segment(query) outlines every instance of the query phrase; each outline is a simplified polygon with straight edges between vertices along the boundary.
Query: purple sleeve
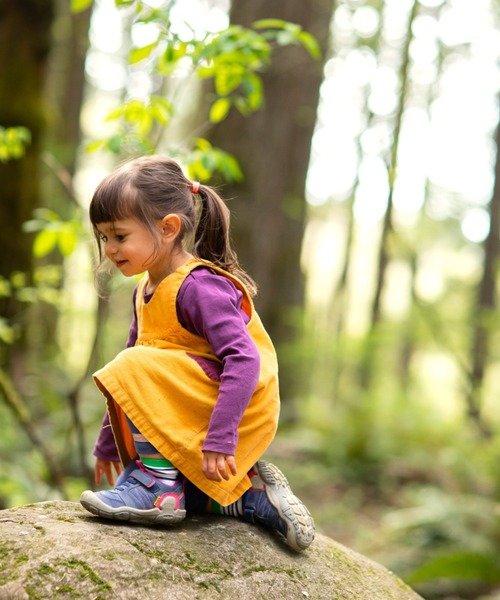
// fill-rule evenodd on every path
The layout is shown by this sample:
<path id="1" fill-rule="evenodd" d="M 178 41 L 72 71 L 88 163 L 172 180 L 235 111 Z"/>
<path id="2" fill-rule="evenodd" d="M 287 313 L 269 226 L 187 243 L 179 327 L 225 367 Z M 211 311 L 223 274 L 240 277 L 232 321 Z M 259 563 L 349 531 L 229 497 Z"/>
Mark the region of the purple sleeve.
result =
<path id="1" fill-rule="evenodd" d="M 120 460 L 110 423 L 107 411 L 103 418 L 102 424 L 93 451 L 93 455 L 97 458 L 108 461 L 119 462 Z M 137 322 L 136 313 L 134 308 L 133 314 L 129 330 L 128 340 L 126 346 L 130 347 L 134 345 L 137 338 Z M 133 294 L 133 306 L 135 307 L 136 288 Z"/>
<path id="2" fill-rule="evenodd" d="M 103 460 L 115 462 L 120 462 L 120 460 L 111 427 L 108 413 L 106 412 L 103 418 L 101 428 L 93 450 L 93 455 L 97 458 Z"/>
<path id="3" fill-rule="evenodd" d="M 177 309 L 180 322 L 190 331 L 205 338 L 222 364 L 218 399 L 212 413 L 206 438 L 203 445 L 204 450 L 234 455 L 238 438 L 238 426 L 258 381 L 260 370 L 260 356 L 256 347 L 246 328 L 249 318 L 241 309 L 242 294 L 229 280 L 206 269 L 192 271 L 181 287 L 177 299 Z"/>

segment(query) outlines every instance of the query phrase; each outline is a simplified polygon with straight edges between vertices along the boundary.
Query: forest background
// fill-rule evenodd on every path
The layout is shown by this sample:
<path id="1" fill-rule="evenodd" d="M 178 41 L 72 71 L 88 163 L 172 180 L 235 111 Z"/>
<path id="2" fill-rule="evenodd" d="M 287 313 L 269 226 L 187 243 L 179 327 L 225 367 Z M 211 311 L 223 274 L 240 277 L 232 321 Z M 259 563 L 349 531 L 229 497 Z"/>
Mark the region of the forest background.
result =
<path id="1" fill-rule="evenodd" d="M 177 157 L 192 178 L 219 186 L 232 211 L 234 242 L 243 265 L 261 285 L 256 304 L 279 350 L 283 406 L 280 432 L 268 455 L 285 470 L 296 492 L 309 506 L 320 531 L 388 566 L 427 598 L 500 598 L 500 441 L 497 402 L 500 392 L 498 277 L 500 184 L 498 148 L 500 38 L 497 0 L 234 0 L 231 5 L 224 0 L 0 0 L 0 502 L 0 508 L 55 498 L 75 499 L 92 482 L 92 447 L 103 413 L 103 400 L 92 383 L 91 372 L 123 348 L 130 318 L 132 282 L 116 274 L 98 281 L 111 300 L 97 297 L 94 278 L 95 252 L 86 211 L 94 187 L 119 161 L 132 155 L 159 152 Z"/>

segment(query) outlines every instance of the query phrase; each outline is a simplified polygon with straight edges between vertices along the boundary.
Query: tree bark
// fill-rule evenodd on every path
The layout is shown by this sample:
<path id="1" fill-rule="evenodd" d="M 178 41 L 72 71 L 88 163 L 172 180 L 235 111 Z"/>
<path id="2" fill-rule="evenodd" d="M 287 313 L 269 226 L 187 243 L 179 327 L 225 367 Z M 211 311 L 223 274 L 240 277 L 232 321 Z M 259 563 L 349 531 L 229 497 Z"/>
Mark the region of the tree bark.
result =
<path id="1" fill-rule="evenodd" d="M 500 250 L 500 120 L 496 132 L 496 143 L 497 151 L 495 167 L 495 180 L 492 198 L 489 205 L 490 219 L 490 231 L 483 244 L 484 262 L 482 277 L 478 285 L 476 302 L 473 308 L 473 319 L 472 340 L 470 352 L 470 361 L 469 390 L 467 394 L 467 403 L 469 416 L 477 424 L 480 431 L 487 436 L 490 432 L 483 421 L 481 413 L 481 393 L 485 372 L 489 357 L 490 330 L 493 326 L 488 324 L 489 318 L 494 315 L 496 306 L 496 272 Z"/>
<path id="2" fill-rule="evenodd" d="M 31 237 L 22 232 L 22 224 L 32 216 L 32 210 L 39 205 L 39 172 L 40 144 L 45 124 L 43 89 L 50 40 L 51 26 L 54 13 L 52 0 L 3 0 L 0 9 L 0 123 L 4 126 L 24 126 L 30 129 L 32 140 L 23 157 L 0 165 L 0 276 L 7 278 L 16 271 L 31 275 L 32 263 Z M 22 306 L 12 297 L 0 301 L 0 316 L 11 322 L 16 321 L 22 325 Z"/>
<path id="3" fill-rule="evenodd" d="M 53 44 L 50 60 L 50 75 L 47 80 L 46 93 L 52 110 L 51 117 L 52 124 L 50 136 L 48 142 L 50 149 L 56 156 L 59 163 L 64 166 L 69 175 L 73 175 L 76 168 L 77 153 L 81 138 L 80 115 L 85 86 L 85 60 L 89 44 L 89 30 L 91 14 L 91 9 L 76 14 L 71 12 L 69 3 L 65 0 L 56 0 L 57 20 L 54 27 Z"/>
<path id="4" fill-rule="evenodd" d="M 401 127 L 408 94 L 410 58 L 410 46 L 413 38 L 412 29 L 413 23 L 417 14 L 419 5 L 418 1 L 414 0 L 408 18 L 407 31 L 402 51 L 401 66 L 399 70 L 401 88 L 396 112 L 394 120 L 393 139 L 389 160 L 388 168 L 389 190 L 386 210 L 383 221 L 376 268 L 375 290 L 371 308 L 370 325 L 365 345 L 364 354 L 360 367 L 360 382 L 363 389 L 368 389 L 371 382 L 374 367 L 373 363 L 376 355 L 376 329 L 381 320 L 382 296 L 385 283 L 386 273 L 390 258 L 388 247 L 390 236 L 393 230 L 393 199 L 398 157 Z"/>
<path id="5" fill-rule="evenodd" d="M 308 168 L 311 138 L 314 129 L 322 74 L 323 60 L 313 61 L 302 47 L 288 47 L 275 49 L 271 66 L 264 76 L 265 106 L 259 112 L 247 117 L 234 113 L 212 132 L 211 141 L 237 156 L 245 174 L 244 183 L 225 188 L 224 197 L 236 198 L 229 203 L 233 215 L 232 230 L 237 252 L 243 267 L 256 279 L 260 290 L 256 305 L 271 336 L 278 347 L 293 340 L 297 333 L 300 312 L 303 306 L 304 283 L 300 265 L 301 246 L 305 221 L 305 181 Z M 327 50 L 330 24 L 334 3 L 330 0 L 258 0 L 251 2 L 236 0 L 233 4 L 231 18 L 233 23 L 248 26 L 258 19 L 272 17 L 297 23 L 316 36 L 324 57 Z M 294 393 L 286 383 L 287 375 L 292 369 L 282 368 L 282 395 L 287 396 Z"/>
<path id="6" fill-rule="evenodd" d="M 44 189 L 48 206 L 65 217 L 72 216 L 76 208 L 80 213 L 81 209 L 74 194 L 73 182 L 81 139 L 80 116 L 85 87 L 85 61 L 89 43 L 89 32 L 91 9 L 74 14 L 67 0 L 56 0 L 57 17 L 53 30 L 53 42 L 50 60 L 50 73 L 46 83 L 46 95 L 51 111 L 51 127 L 47 135 L 44 162 L 50 176 L 44 179 Z M 83 382 L 83 377 L 68 394 L 68 403 L 72 418 L 76 440 L 76 453 L 79 459 L 81 472 L 88 481 L 92 482 L 92 476 L 87 464 L 87 450 L 80 410 L 80 399 Z M 45 340 L 44 351 L 45 356 L 53 348 L 55 353 L 60 351 L 56 334 L 59 316 L 59 311 L 54 307 L 43 304 L 36 307 L 38 317 L 36 326 L 39 332 L 39 339 Z M 48 259 L 53 264 L 63 265 L 63 259 L 59 253 L 53 253 Z M 102 312 L 98 310 L 96 317 L 96 329 L 100 328 Z M 86 380 L 89 375 L 87 368 L 84 376 Z"/>

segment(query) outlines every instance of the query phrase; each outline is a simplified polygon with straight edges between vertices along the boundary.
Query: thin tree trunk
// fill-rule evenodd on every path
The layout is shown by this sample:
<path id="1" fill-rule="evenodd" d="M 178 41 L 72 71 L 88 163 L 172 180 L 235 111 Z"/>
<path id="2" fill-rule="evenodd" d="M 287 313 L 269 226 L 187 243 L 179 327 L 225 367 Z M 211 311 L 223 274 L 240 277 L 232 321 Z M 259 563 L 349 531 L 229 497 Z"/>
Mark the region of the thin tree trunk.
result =
<path id="1" fill-rule="evenodd" d="M 78 454 L 82 473 L 92 486 L 92 475 L 87 466 L 87 452 L 85 440 L 85 433 L 80 411 L 80 400 L 82 389 L 89 378 L 99 365 L 101 358 L 101 341 L 103 338 L 103 332 L 109 313 L 109 303 L 107 297 L 99 296 L 95 317 L 95 330 L 93 342 L 88 357 L 86 366 L 80 378 L 68 395 L 69 405 L 73 420 L 74 429 L 77 441 Z M 102 291 L 105 295 L 109 294 L 109 283 L 107 281 L 102 283 L 103 290 Z"/>
<path id="2" fill-rule="evenodd" d="M 53 124 L 48 142 L 49 149 L 57 158 L 57 162 L 62 165 L 71 176 L 75 173 L 77 156 L 81 138 L 80 115 L 85 85 L 85 61 L 89 43 L 89 30 L 91 14 L 91 9 L 75 14 L 71 12 L 69 3 L 65 0 L 56 0 L 57 14 L 57 22 L 54 28 L 53 43 L 50 60 L 50 76 L 47 81 L 46 95 L 52 108 Z"/>
<path id="3" fill-rule="evenodd" d="M 393 139 L 388 167 L 389 190 L 386 210 L 383 221 L 376 268 L 375 289 L 371 308 L 370 325 L 360 370 L 360 382 L 363 389 L 368 389 L 372 378 L 373 362 L 376 355 L 375 340 L 377 327 L 381 319 L 382 296 L 389 259 L 388 241 L 393 229 L 393 200 L 402 120 L 408 94 L 410 57 L 409 52 L 412 39 L 412 26 L 418 11 L 418 0 L 413 0 L 413 4 L 408 18 L 407 31 L 403 48 L 400 72 L 400 83 L 401 87 L 394 124 Z"/>
<path id="4" fill-rule="evenodd" d="M 64 479 L 59 464 L 47 446 L 44 439 L 40 434 L 29 412 L 29 410 L 21 395 L 16 390 L 13 383 L 4 370 L 0 369 L 0 396 L 3 398 L 6 405 L 12 412 L 17 422 L 25 432 L 35 448 L 39 451 L 43 458 L 46 465 L 50 481 L 55 488 L 60 492 L 63 499 L 67 499 L 64 487 Z"/>
<path id="5" fill-rule="evenodd" d="M 80 117 L 85 85 L 85 60 L 89 44 L 90 9 L 83 12 L 73 13 L 67 0 L 56 0 L 57 20 L 54 28 L 53 45 L 50 60 L 50 76 L 47 81 L 46 92 L 48 103 L 53 109 L 53 126 L 46 141 L 47 149 L 44 156 L 44 162 L 49 171 L 50 177 L 46 178 L 44 189 L 49 207 L 64 216 L 72 216 L 75 210 L 82 211 L 72 189 L 81 137 Z M 73 426 L 81 472 L 91 484 L 92 480 L 87 463 L 87 450 L 80 410 L 80 396 L 83 383 L 80 379 L 68 396 L 69 407 L 73 422 Z M 46 355 L 52 345 L 55 352 L 59 352 L 56 332 L 60 313 L 53 307 L 46 305 L 37 305 L 37 309 L 39 338 L 44 340 L 44 354 Z M 50 258 L 50 263 L 63 265 L 63 258 L 55 252 Z M 96 328 L 100 330 L 102 312 L 99 307 L 96 317 Z M 91 375 L 87 367 L 84 377 Z"/>
<path id="6" fill-rule="evenodd" d="M 417 246 L 408 249 L 408 257 L 407 261 L 410 269 L 410 281 L 409 285 L 411 304 L 407 321 L 405 325 L 402 340 L 399 363 L 400 378 L 403 392 L 407 391 L 410 384 L 410 366 L 416 345 L 415 334 L 415 319 L 419 304 L 417 288 L 417 279 L 419 271 L 419 251 Z M 435 99 L 437 89 L 434 83 L 430 83 L 427 88 L 425 96 L 422 93 L 422 103 L 424 106 L 427 114 L 430 119 L 430 107 Z M 424 198 L 419 217 L 419 223 L 416 230 L 425 227 L 425 215 L 428 204 L 429 192 L 429 181 L 427 176 L 425 182 Z M 438 37 L 435 42 L 438 44 L 439 50 L 436 72 L 441 73 L 444 55 L 442 41 Z M 435 8 L 435 17 L 438 23 L 445 4 Z M 424 312 L 421 312 L 422 317 L 425 318 Z"/>
<path id="7" fill-rule="evenodd" d="M 490 221 L 490 231 L 483 244 L 484 260 L 482 277 L 478 285 L 476 302 L 473 311 L 473 322 L 470 358 L 469 390 L 466 396 L 469 417 L 475 422 L 481 432 L 486 436 L 491 433 L 481 417 L 481 393 L 490 351 L 490 336 L 493 325 L 489 323 L 495 312 L 496 306 L 496 271 L 500 249 L 500 123 L 496 131 L 496 141 L 497 151 L 495 169 L 495 182 L 492 198 L 489 205 Z"/>

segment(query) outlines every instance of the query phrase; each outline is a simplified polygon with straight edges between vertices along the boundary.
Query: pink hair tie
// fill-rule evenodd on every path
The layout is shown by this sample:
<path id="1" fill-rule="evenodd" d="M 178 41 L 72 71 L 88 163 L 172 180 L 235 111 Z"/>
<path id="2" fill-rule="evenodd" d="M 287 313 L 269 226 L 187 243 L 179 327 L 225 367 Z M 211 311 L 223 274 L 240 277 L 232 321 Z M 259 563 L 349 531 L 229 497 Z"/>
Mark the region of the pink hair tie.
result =
<path id="1" fill-rule="evenodd" d="M 196 181 L 193 181 L 191 185 L 191 190 L 193 194 L 197 194 L 199 192 L 200 188 L 200 182 Z"/>

